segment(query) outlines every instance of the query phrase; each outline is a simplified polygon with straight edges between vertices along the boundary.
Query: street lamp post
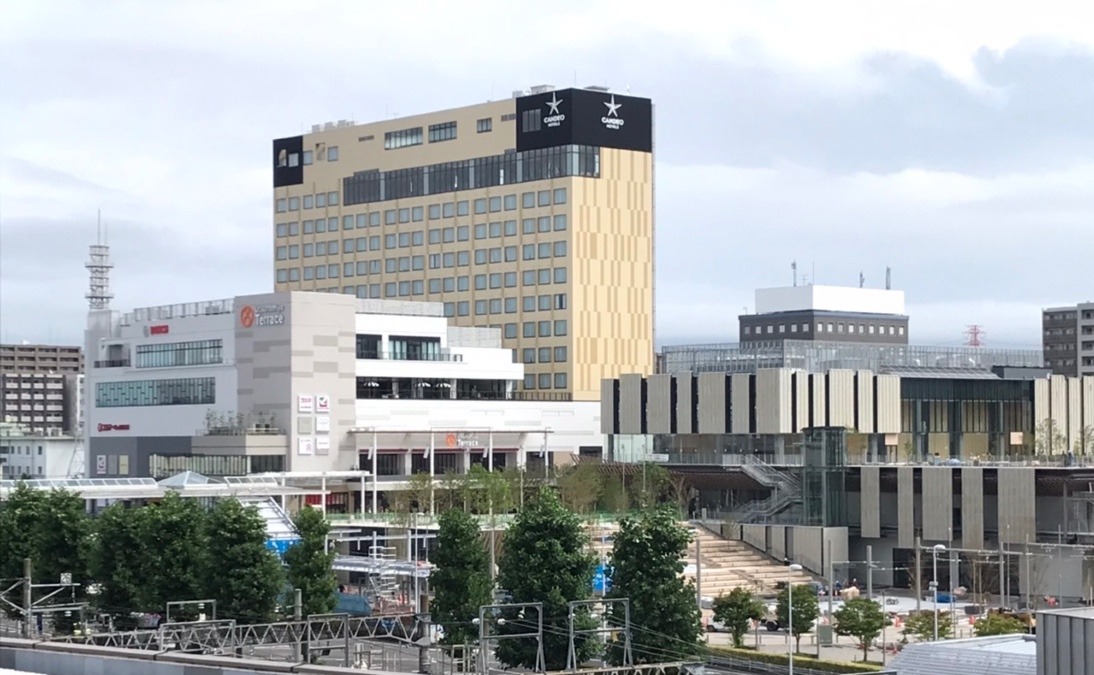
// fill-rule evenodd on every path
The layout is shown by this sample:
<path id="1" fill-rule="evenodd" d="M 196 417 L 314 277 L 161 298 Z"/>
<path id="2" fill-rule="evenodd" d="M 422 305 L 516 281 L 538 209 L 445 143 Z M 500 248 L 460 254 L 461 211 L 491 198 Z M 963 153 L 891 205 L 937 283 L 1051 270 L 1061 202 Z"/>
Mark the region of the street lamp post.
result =
<path id="1" fill-rule="evenodd" d="M 794 645 L 793 622 L 793 583 L 792 579 L 793 573 L 803 570 L 803 566 L 797 563 L 788 565 L 787 588 L 788 601 L 787 606 L 788 616 L 787 620 L 788 644 L 788 675 L 793 675 L 794 671 Z"/>
<path id="2" fill-rule="evenodd" d="M 946 551 L 946 546 L 942 544 L 936 544 L 932 549 L 932 578 L 931 585 L 933 596 L 934 613 L 933 632 L 933 640 L 938 641 L 939 625 L 938 590 L 937 557 L 938 551 Z"/>

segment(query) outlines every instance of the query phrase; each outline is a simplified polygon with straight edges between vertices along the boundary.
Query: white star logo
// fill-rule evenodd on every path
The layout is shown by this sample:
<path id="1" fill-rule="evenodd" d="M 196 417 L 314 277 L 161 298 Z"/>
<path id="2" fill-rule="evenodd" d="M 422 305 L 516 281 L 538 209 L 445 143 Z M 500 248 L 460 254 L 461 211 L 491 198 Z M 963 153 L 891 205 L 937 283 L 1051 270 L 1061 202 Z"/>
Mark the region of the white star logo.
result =
<path id="1" fill-rule="evenodd" d="M 559 114 L 559 106 L 565 99 L 557 99 L 557 94 L 552 94 L 552 99 L 545 104 L 549 107 L 549 114 L 554 115 Z"/>
<path id="2" fill-rule="evenodd" d="M 618 118 L 618 110 L 622 104 L 615 103 L 614 95 L 612 95 L 610 102 L 604 102 L 604 104 L 608 109 L 607 116 L 613 116 Z"/>

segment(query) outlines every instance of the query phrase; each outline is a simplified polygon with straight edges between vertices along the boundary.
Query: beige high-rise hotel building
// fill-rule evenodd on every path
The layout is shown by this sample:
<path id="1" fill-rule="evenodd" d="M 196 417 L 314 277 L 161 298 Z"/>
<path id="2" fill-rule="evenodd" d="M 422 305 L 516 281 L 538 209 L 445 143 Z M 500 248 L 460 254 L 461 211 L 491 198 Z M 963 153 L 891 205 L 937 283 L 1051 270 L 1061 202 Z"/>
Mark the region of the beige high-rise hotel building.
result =
<path id="1" fill-rule="evenodd" d="M 275 290 L 318 290 L 373 298 L 439 301 L 457 325 L 498 328 L 526 372 L 518 396 L 584 400 L 599 399 L 602 379 L 653 371 L 653 114 L 651 101 L 594 88 L 557 90 L 541 86 L 508 99 L 443 111 L 365 124 L 341 122 L 315 126 L 310 133 L 273 141 Z"/>

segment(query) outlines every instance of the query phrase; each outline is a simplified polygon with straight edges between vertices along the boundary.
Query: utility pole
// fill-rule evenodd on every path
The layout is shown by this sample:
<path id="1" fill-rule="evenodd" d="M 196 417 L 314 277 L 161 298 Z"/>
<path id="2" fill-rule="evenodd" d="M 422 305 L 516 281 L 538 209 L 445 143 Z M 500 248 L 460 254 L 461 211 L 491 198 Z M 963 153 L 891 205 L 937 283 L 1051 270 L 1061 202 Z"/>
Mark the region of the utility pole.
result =
<path id="1" fill-rule="evenodd" d="M 826 543 L 826 552 L 828 572 L 828 614 L 830 622 L 834 612 L 833 606 L 834 600 L 833 596 L 835 580 L 834 571 L 834 562 L 832 559 L 832 541 L 829 539 Z"/>
<path id="2" fill-rule="evenodd" d="M 294 591 L 294 603 L 293 618 L 296 623 L 302 621 L 302 589 L 296 588 Z M 307 626 L 301 630 L 300 642 L 294 642 L 293 654 L 295 662 L 300 662 L 303 643 L 306 638 L 307 630 Z"/>
<path id="3" fill-rule="evenodd" d="M 873 568 L 874 568 L 872 552 L 872 545 L 866 545 L 867 567 L 867 597 L 873 600 Z"/>
<path id="4" fill-rule="evenodd" d="M 32 610 L 33 606 L 33 591 L 32 580 L 33 564 L 31 558 L 24 558 L 23 597 L 23 615 L 24 619 L 23 632 L 23 637 L 29 639 L 31 635 L 33 616 Z"/>
<path id="5" fill-rule="evenodd" d="M 697 603 L 701 613 L 702 609 L 702 595 L 701 574 L 702 570 L 701 551 L 701 533 L 697 528 L 696 533 L 696 581 Z"/>

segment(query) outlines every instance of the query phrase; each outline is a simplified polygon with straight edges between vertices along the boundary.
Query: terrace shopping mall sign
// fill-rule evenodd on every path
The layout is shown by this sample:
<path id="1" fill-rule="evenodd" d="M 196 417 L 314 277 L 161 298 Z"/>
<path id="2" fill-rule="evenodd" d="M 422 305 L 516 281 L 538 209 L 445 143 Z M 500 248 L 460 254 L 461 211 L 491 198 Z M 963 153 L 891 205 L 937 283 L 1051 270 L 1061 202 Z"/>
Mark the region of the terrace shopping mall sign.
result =
<path id="1" fill-rule="evenodd" d="M 281 325 L 285 324 L 285 309 L 284 305 L 278 304 L 267 304 L 265 305 L 245 305 L 240 311 L 239 315 L 241 327 L 246 328 Z"/>

